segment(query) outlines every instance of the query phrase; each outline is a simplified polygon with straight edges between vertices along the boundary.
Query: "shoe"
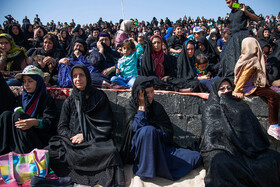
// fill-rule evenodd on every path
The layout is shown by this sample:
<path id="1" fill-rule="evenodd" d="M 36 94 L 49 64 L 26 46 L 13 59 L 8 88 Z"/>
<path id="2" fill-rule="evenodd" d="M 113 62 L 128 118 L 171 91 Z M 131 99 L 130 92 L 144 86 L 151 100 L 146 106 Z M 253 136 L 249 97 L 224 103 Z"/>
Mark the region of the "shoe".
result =
<path id="1" fill-rule="evenodd" d="M 278 140 L 280 140 L 280 127 L 277 125 L 270 125 L 268 130 L 267 133 L 271 136 Z"/>
<path id="2" fill-rule="evenodd" d="M 112 88 L 110 83 L 107 82 L 103 80 L 102 84 L 102 88 L 107 89 L 109 88 L 110 90 Z"/>
<path id="3" fill-rule="evenodd" d="M 32 185 L 30 186 L 43 187 L 53 187 L 64 186 L 68 186 L 66 187 L 70 186 L 71 180 L 71 178 L 69 177 L 60 177 L 57 179 L 50 179 L 42 177 L 36 176 L 32 176 L 30 184 Z"/>

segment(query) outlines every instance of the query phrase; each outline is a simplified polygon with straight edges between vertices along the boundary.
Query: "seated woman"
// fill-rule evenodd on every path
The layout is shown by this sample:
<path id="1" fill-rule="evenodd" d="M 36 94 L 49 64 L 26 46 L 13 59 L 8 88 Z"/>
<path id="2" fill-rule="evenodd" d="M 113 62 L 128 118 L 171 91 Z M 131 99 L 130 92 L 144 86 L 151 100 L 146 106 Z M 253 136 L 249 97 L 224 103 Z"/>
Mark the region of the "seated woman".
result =
<path id="1" fill-rule="evenodd" d="M 91 86 L 91 79 L 89 71 L 87 67 L 83 65 L 76 65 L 72 68 L 71 75 L 73 83 L 73 90 L 71 96 L 66 99 L 63 104 L 58 129 L 58 135 L 51 138 L 48 148 L 50 155 L 50 161 L 51 167 L 58 176 L 70 176 L 75 183 L 93 186 L 97 184 L 104 186 L 124 186 L 124 176 L 121 159 L 111 137 L 111 134 L 113 126 L 113 116 L 108 98 L 104 92 Z"/>
<path id="2" fill-rule="evenodd" d="M 195 45 L 193 41 L 191 40 L 187 40 L 184 44 L 181 52 L 177 60 L 177 87 L 181 87 L 183 92 L 183 90 L 188 89 L 195 92 L 207 92 L 208 89 L 203 85 L 196 79 L 197 73 L 194 71 L 195 67 L 195 55 L 194 57 L 195 49 Z"/>
<path id="3" fill-rule="evenodd" d="M 9 26 L 9 30 L 8 32 L 13 38 L 17 46 L 18 46 L 27 50 L 29 49 L 29 45 L 27 39 L 22 31 L 22 30 L 20 26 L 16 24 L 13 24 Z"/>
<path id="4" fill-rule="evenodd" d="M 0 115 L 5 111 L 7 110 L 12 111 L 15 103 L 15 97 L 11 90 L 4 79 L 2 74 L 0 71 L 0 86 L 1 90 L 0 95 Z"/>
<path id="5" fill-rule="evenodd" d="M 241 54 L 240 58 L 237 62 L 234 70 L 235 78 L 234 82 L 236 86 L 233 93 L 237 97 L 243 99 L 243 95 L 247 96 L 252 94 L 258 96 L 266 98 L 268 102 L 268 119 L 270 126 L 268 130 L 268 134 L 269 134 L 278 140 L 280 140 L 280 128 L 278 124 L 279 120 L 278 116 L 280 103 L 280 95 L 273 90 L 269 88 L 270 84 L 267 78 L 266 66 L 267 56 L 265 59 L 259 42 L 255 38 L 251 37 L 247 37 L 242 41 Z"/>
<path id="6" fill-rule="evenodd" d="M 187 174 L 201 164 L 201 158 L 198 152 L 189 150 L 187 149 L 179 148 L 173 140 L 173 129 L 169 117 L 161 104 L 154 100 L 154 91 L 152 79 L 147 77 L 139 76 L 134 83 L 132 91 L 132 96 L 125 111 L 126 111 L 126 129 L 124 133 L 124 137 L 121 152 L 122 158 L 125 163 L 134 164 L 133 172 L 142 179 L 151 178 L 158 176 L 172 180 L 177 180 Z"/>
<path id="7" fill-rule="evenodd" d="M 63 57 L 63 53 L 58 41 L 55 35 L 49 34 L 48 34 L 43 37 L 43 47 L 41 48 L 36 49 L 31 56 L 35 61 L 30 64 L 34 65 L 41 69 L 45 72 L 50 74 L 50 82 L 49 80 L 50 85 L 55 85 L 57 84 L 58 74 L 57 68 L 58 64 L 58 60 L 62 58 Z M 39 55 L 43 56 L 42 60 L 37 60 L 36 62 L 36 58 Z"/>
<path id="8" fill-rule="evenodd" d="M 201 153 L 206 171 L 205 186 L 258 186 L 280 186 L 280 154 L 275 151 L 269 150 L 269 142 L 267 136 L 263 131 L 259 122 L 247 104 L 240 99 L 232 96 L 233 85 L 228 78 L 220 78 L 213 83 L 211 92 L 202 115 L 202 140 L 200 146 Z"/>
<path id="9" fill-rule="evenodd" d="M 25 53 L 25 50 L 18 47 L 15 43 L 11 35 L 2 33 L 4 34 L 0 34 L 0 71 L 3 71 L 4 75 L 4 78 L 7 79 L 11 78 L 7 83 L 12 86 L 17 86 L 21 83 L 14 79 L 12 78 L 15 78 L 5 74 L 5 71 L 9 72 L 12 71 L 22 71 L 26 66 L 26 59 L 27 57 Z"/>
<path id="10" fill-rule="evenodd" d="M 168 88 L 170 78 L 174 78 L 175 76 L 173 59 L 168 56 L 168 55 L 164 54 L 163 47 L 164 43 L 162 38 L 158 35 L 154 35 L 149 39 L 149 43 L 146 47 L 143 56 L 140 69 L 140 74 L 143 76 L 154 76 L 155 86 L 160 88 L 165 90 L 167 86 Z"/>
<path id="11" fill-rule="evenodd" d="M 121 57 L 119 53 L 111 48 L 111 39 L 110 35 L 106 32 L 101 32 L 98 37 L 98 41 L 96 44 L 96 48 L 94 47 L 88 58 L 89 63 L 93 66 L 94 66 L 95 70 L 91 75 L 91 76 L 93 80 L 93 85 L 97 87 L 103 87 L 105 82 L 108 86 L 108 82 L 109 84 L 111 78 L 115 75 L 116 71 L 116 67 L 115 67 L 117 63 L 119 58 Z"/>
<path id="12" fill-rule="evenodd" d="M 46 88 L 42 77 L 44 73 L 39 69 L 34 66 L 30 65 L 24 69 L 22 73 L 16 75 L 16 78 L 20 79 L 23 83 L 23 90 L 22 97 L 20 97 L 16 106 L 20 106 L 16 108 L 14 113 L 7 111 L 3 112 L 0 116 L 0 155 L 7 153 L 12 151 L 18 153 L 28 153 L 35 148 L 43 149 L 48 143 L 49 139 L 55 134 L 57 114 L 56 106 L 54 101 L 52 97 L 46 93 Z"/>
<path id="13" fill-rule="evenodd" d="M 216 76 L 217 73 L 219 68 L 219 56 L 217 55 L 215 50 L 206 38 L 204 35 L 197 40 L 198 50 L 196 50 L 195 54 L 196 58 L 199 54 L 204 54 L 207 58 L 209 62 L 207 69 L 209 71 L 212 73 L 212 76 Z"/>

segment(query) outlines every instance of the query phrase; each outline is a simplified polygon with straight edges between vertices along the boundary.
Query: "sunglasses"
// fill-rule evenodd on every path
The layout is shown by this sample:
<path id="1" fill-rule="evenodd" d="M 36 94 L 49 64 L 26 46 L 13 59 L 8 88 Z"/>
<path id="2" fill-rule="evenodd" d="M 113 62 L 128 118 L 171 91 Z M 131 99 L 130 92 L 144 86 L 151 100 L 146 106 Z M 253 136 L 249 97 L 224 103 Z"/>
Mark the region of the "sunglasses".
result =
<path id="1" fill-rule="evenodd" d="M 226 90 L 231 91 L 232 91 L 232 87 L 223 87 L 219 88 L 219 91 L 225 92 Z"/>

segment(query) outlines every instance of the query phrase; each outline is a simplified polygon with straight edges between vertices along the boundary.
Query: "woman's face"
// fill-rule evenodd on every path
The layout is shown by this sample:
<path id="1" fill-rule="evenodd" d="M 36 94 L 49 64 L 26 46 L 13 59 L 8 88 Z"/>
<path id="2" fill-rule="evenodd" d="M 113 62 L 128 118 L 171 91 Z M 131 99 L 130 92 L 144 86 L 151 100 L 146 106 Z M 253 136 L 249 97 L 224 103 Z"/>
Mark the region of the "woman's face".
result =
<path id="1" fill-rule="evenodd" d="M 202 43 L 198 42 L 199 49 L 203 52 L 203 50 L 204 52 L 206 48 L 205 47 Z"/>
<path id="2" fill-rule="evenodd" d="M 165 44 L 162 45 L 162 49 L 164 53 L 164 54 L 168 55 L 168 50 Z"/>
<path id="3" fill-rule="evenodd" d="M 149 104 L 151 104 L 153 102 L 154 98 L 154 88 L 152 87 L 148 87 L 150 88 L 146 88 L 145 91 L 146 92 Z"/>
<path id="4" fill-rule="evenodd" d="M 223 81 L 220 85 L 218 92 L 218 96 L 221 97 L 222 94 L 227 93 L 232 91 L 232 87 L 230 83 L 227 81 Z"/>
<path id="5" fill-rule="evenodd" d="M 27 92 L 28 93 L 34 93 L 36 89 L 37 83 L 36 81 L 29 76 L 25 75 L 23 77 L 23 84 L 24 88 Z"/>
<path id="6" fill-rule="evenodd" d="M 264 38 L 269 38 L 270 32 L 269 30 L 265 30 L 263 34 Z"/>
<path id="7" fill-rule="evenodd" d="M 29 25 L 28 30 L 28 32 L 33 32 L 33 28 L 32 25 Z"/>
<path id="8" fill-rule="evenodd" d="M 6 52 L 7 52 L 11 49 L 11 45 L 8 39 L 7 39 L 3 37 L 1 38 L 0 39 L 0 48 Z"/>
<path id="9" fill-rule="evenodd" d="M 17 26 L 13 26 L 12 28 L 12 32 L 14 35 L 18 35 L 19 34 L 19 30 Z"/>
<path id="10" fill-rule="evenodd" d="M 63 31 L 61 36 L 63 36 L 61 37 L 65 39 L 67 35 L 66 32 L 67 31 Z"/>
<path id="11" fill-rule="evenodd" d="M 53 42 L 51 40 L 47 39 L 45 39 L 43 43 L 43 47 L 45 51 L 49 51 L 49 50 L 53 49 Z"/>
<path id="12" fill-rule="evenodd" d="M 192 43 L 188 43 L 190 44 L 187 44 L 187 48 L 186 51 L 187 49 L 187 54 L 189 58 L 192 58 L 194 54 L 194 45 Z"/>
<path id="13" fill-rule="evenodd" d="M 158 52 L 160 52 L 162 48 L 162 43 L 160 39 L 161 38 L 155 37 L 152 39 L 152 45 L 153 51 Z"/>
<path id="14" fill-rule="evenodd" d="M 80 90 L 80 91 L 84 91 L 86 87 L 87 83 L 85 72 L 80 68 L 75 68 L 73 71 L 73 82 L 76 88 Z"/>

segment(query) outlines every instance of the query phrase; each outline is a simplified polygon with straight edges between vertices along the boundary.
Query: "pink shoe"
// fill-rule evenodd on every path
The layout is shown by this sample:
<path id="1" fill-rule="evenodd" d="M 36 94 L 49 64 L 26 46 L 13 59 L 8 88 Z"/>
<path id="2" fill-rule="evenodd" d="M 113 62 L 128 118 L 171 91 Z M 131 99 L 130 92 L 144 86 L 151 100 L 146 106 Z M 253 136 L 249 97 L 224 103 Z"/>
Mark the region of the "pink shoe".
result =
<path id="1" fill-rule="evenodd" d="M 277 125 L 270 125 L 268 130 L 267 133 L 271 136 L 278 140 L 280 140 L 280 127 Z"/>

